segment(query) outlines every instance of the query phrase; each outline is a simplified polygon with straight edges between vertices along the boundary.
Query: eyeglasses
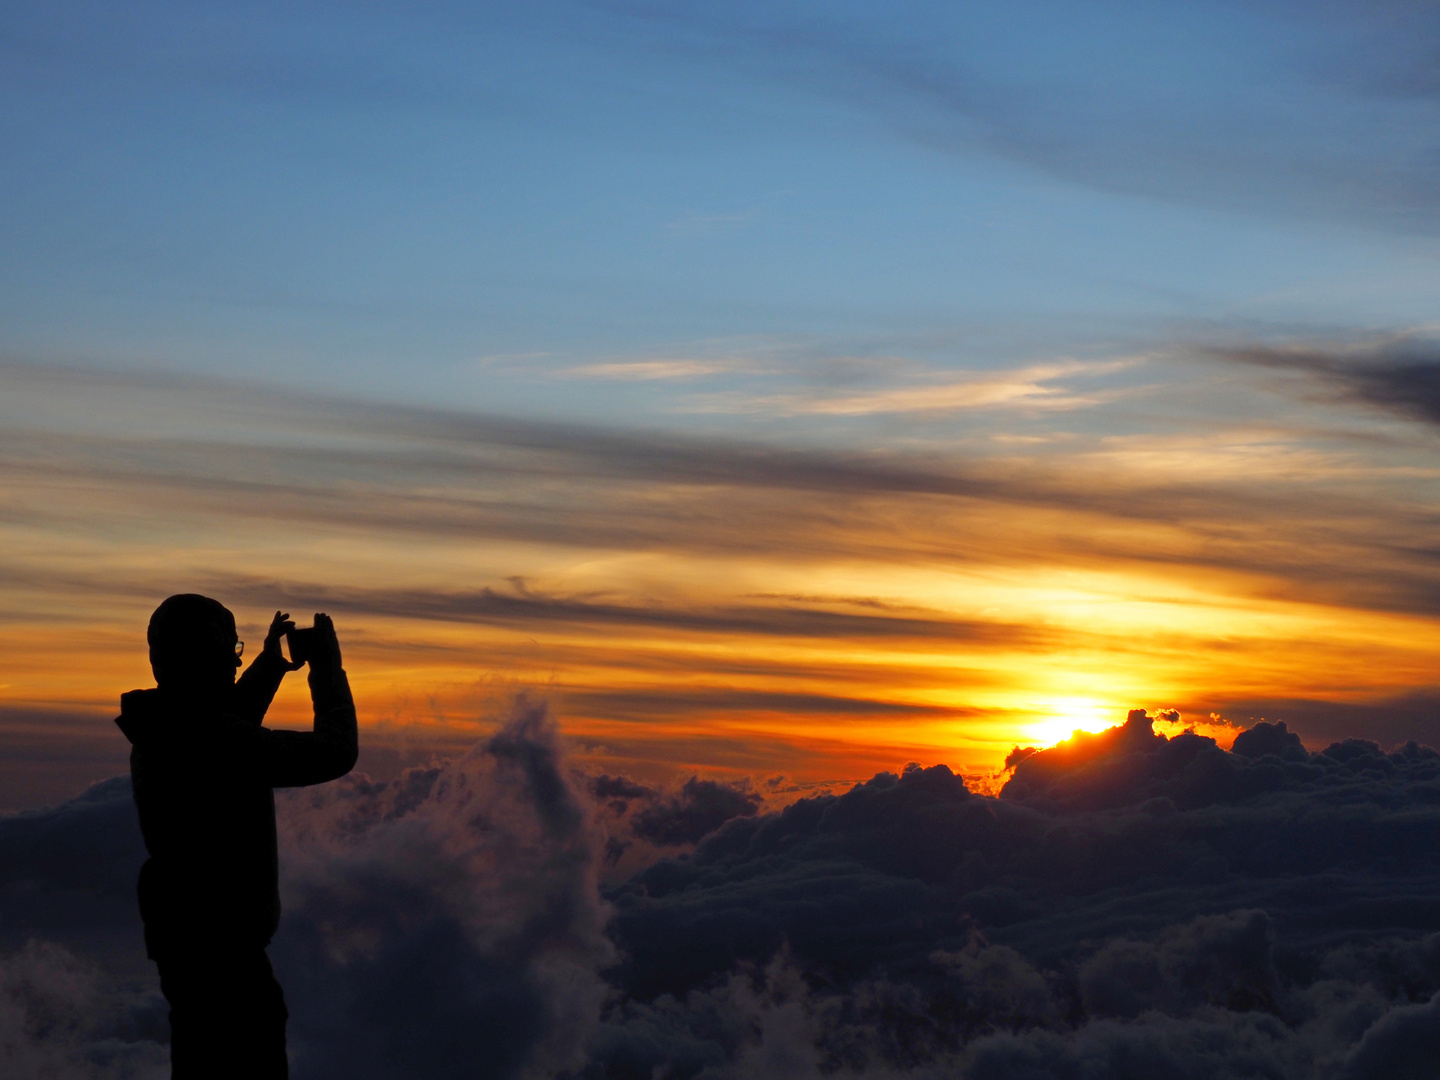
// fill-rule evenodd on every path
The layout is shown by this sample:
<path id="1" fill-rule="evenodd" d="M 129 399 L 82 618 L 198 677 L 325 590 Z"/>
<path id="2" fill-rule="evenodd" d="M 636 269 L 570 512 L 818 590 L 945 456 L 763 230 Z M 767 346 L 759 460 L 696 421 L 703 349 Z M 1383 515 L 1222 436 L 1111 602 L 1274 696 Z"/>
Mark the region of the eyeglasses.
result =
<path id="1" fill-rule="evenodd" d="M 241 658 L 243 654 L 245 642 L 237 639 L 234 644 L 234 654 L 237 659 Z"/>

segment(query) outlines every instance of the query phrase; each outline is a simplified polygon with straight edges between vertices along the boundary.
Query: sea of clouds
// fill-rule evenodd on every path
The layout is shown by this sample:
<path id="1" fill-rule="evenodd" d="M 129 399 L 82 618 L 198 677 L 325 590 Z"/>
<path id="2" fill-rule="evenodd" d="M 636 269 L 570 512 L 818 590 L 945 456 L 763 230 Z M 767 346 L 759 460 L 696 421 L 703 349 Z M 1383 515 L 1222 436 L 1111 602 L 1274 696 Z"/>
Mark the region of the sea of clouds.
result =
<path id="1" fill-rule="evenodd" d="M 998 799 L 974 794 L 943 765 L 881 774 L 843 794 L 808 797 L 773 812 L 750 786 L 694 778 L 672 791 L 573 768 L 545 701 L 522 696 L 492 737 L 464 757 L 380 783 L 358 776 L 278 795 L 285 919 L 270 952 L 289 1001 L 292 1068 L 298 1080 L 472 1077 L 681 1078 L 968 1078 L 974 1080 L 1251 1077 L 1386 1080 L 1434 1076 L 1440 1043 L 1440 754 L 1410 743 L 1391 753 L 1356 739 L 1310 754 L 1283 724 L 1257 724 L 1226 751 L 1201 735 L 1159 736 L 1142 710 L 1111 731 L 1011 757 L 1012 776 Z M 0 1060 L 8 1077 L 142 1078 L 167 1076 L 166 1009 L 141 944 L 132 883 L 143 854 L 126 777 L 106 781 L 58 807 L 0 817 Z"/>

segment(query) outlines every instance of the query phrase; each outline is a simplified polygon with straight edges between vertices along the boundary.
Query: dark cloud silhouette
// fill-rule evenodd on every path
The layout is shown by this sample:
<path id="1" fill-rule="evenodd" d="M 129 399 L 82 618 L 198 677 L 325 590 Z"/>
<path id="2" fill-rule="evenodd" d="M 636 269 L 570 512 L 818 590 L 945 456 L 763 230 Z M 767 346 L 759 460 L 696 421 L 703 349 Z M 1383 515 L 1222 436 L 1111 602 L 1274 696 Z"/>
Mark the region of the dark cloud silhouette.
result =
<path id="1" fill-rule="evenodd" d="M 116 777 L 91 786 L 83 794 L 55 807 L 0 816 L 0 944 L 15 949 L 31 936 L 45 937 L 88 952 L 98 948 L 129 971 L 145 966 L 135 895 L 135 876 L 145 857 L 127 777 Z M 77 921 L 74 913 L 84 910 L 85 919 Z"/>
<path id="2" fill-rule="evenodd" d="M 1318 378 L 1345 397 L 1429 424 L 1440 424 L 1440 343 L 1403 336 L 1375 344 L 1319 346 L 1255 347 L 1227 350 L 1223 354 L 1235 360 L 1268 368 L 1302 372 Z"/>
<path id="3" fill-rule="evenodd" d="M 1011 770 L 1022 761 L 1040 751 L 1041 747 L 1029 746 L 1024 747 L 1016 745 L 1007 755 L 1004 761 L 1004 770 Z"/>
<path id="4" fill-rule="evenodd" d="M 1248 758 L 1261 758 L 1267 755 L 1295 760 L 1306 760 L 1308 754 L 1299 735 L 1288 730 L 1285 720 L 1272 724 L 1262 721 L 1237 735 L 1231 747 L 1231 753 Z"/>
<path id="5" fill-rule="evenodd" d="M 611 1033 L 618 1061 L 663 1029 L 698 1062 L 697 1039 L 726 1061 L 764 1049 L 768 1034 L 732 1045 L 719 1035 L 700 1039 L 709 1015 L 738 958 L 759 964 L 781 952 L 804 977 L 804 1001 L 796 1005 L 813 1064 L 847 1055 L 869 1067 L 907 1067 L 902 1042 L 968 1076 L 1163 1075 L 1312 1075 L 1318 1065 L 1372 1076 L 1357 1045 L 1379 1018 L 1428 1000 L 1439 989 L 1440 887 L 1429 854 L 1440 839 L 1440 817 L 1434 810 L 1440 755 L 1412 744 L 1388 755 L 1364 740 L 1348 740 L 1311 755 L 1280 724 L 1256 727 L 1233 754 L 1198 736 L 1159 737 L 1139 710 L 1121 727 L 1022 758 L 1000 800 L 973 796 L 943 766 L 880 776 L 844 795 L 803 800 L 778 814 L 731 822 L 685 857 L 659 862 L 619 890 L 613 934 L 627 953 L 624 984 L 639 1001 L 624 1018 L 629 1041 Z M 839 1016 L 872 1031 L 863 1046 L 847 1041 Z M 780 975 L 755 971 L 763 999 Z"/>
<path id="6" fill-rule="evenodd" d="M 636 836 L 659 845 L 687 845 L 696 843 L 735 817 L 754 817 L 763 803 L 763 797 L 743 784 L 728 784 L 691 776 L 676 794 L 656 801 L 637 812 L 631 819 L 631 826 Z"/>
<path id="7" fill-rule="evenodd" d="M 1277 1012 L 1280 987 L 1272 956 L 1272 938 L 1268 916 L 1262 911 L 1239 911 L 1221 915 L 1201 917 L 1186 925 L 1165 930 L 1154 943 L 1114 939 L 1080 964 L 1077 971 L 1080 999 L 1088 1016 L 1133 1019 L 1150 1010 L 1172 1014 L 1193 1010 L 1206 1003 L 1239 1012 L 1255 1010 Z"/>
<path id="8" fill-rule="evenodd" d="M 83 1080 L 159 1080 L 168 1074 L 166 1005 L 144 953 L 135 894 L 136 873 L 145 856 L 127 777 L 114 777 L 57 807 L 0 816 L 0 1056 L 6 1075 L 19 1078 L 72 1077 Z"/>
<path id="9" fill-rule="evenodd" d="M 342 783 L 280 801 L 281 834 L 286 838 L 285 923 L 271 951 L 289 993 L 313 1007 L 292 1006 L 292 1037 L 298 1074 L 317 1077 L 476 1076 L 550 1075 L 577 1066 L 606 992 L 596 972 L 613 958 L 595 881 L 601 838 L 592 827 L 590 805 L 565 768 L 555 726 L 543 701 L 522 698 L 505 724 L 472 754 L 441 768 L 413 771 L 394 784 Z"/>
<path id="10" fill-rule="evenodd" d="M 612 777 L 607 774 L 603 774 L 592 781 L 592 790 L 597 799 L 626 801 L 634 799 L 648 799 L 657 796 L 656 790 L 621 776 Z"/>
<path id="11" fill-rule="evenodd" d="M 1311 754 L 1284 724 L 1264 722 L 1239 735 L 1233 753 L 1194 733 L 1164 739 L 1138 709 L 1121 726 L 1018 757 L 1000 798 L 975 795 L 945 766 L 915 766 L 762 814 L 757 792 L 696 777 L 672 791 L 617 775 L 584 776 L 571 767 L 543 701 L 522 698 L 490 737 L 465 757 L 377 782 L 359 776 L 280 797 L 286 923 L 272 950 L 290 993 L 296 1078 L 339 1076 L 819 1077 L 1282 1077 L 1366 1079 L 1425 1075 L 1440 1034 L 1440 868 L 1440 753 L 1410 743 L 1388 753 L 1373 741 L 1347 738 Z M 83 1062 L 74 1076 L 139 1075 L 164 1052 L 129 889 L 140 852 L 124 779 L 115 779 L 58 808 L 0 817 L 0 982 L 0 1031 L 17 1031 L 28 1061 Z M 615 846 L 629 865 L 654 844 L 673 845 L 631 876 L 602 887 L 600 873 Z"/>
<path id="12" fill-rule="evenodd" d="M 57 944 L 32 941 L 20 949 L 0 957 L 0 1057 L 7 1077 L 24 1080 L 58 1077 L 77 1080 L 161 1080 L 169 1074 L 165 1001 L 156 994 L 145 996 L 124 995 L 97 967 Z"/>
<path id="13" fill-rule="evenodd" d="M 1420 1080 L 1434 1075 L 1435 1063 L 1440 1052 L 1440 993 L 1425 1003 L 1400 1007 L 1389 1012 L 1367 1031 L 1339 1074 L 1340 1080 L 1381 1080 L 1388 1077 L 1397 1080 Z"/>
<path id="14" fill-rule="evenodd" d="M 736 817 L 753 817 L 764 803 L 764 796 L 752 790 L 748 778 L 727 782 L 691 777 L 674 791 L 643 785 L 623 776 L 602 775 L 586 781 L 591 794 L 610 812 L 603 822 L 608 834 L 604 853 L 607 866 L 623 865 L 632 871 L 636 865 L 655 860 L 658 850 L 693 845 Z"/>
<path id="15" fill-rule="evenodd" d="M 1415 693 L 1362 704 L 1299 698 L 1229 699 L 1216 703 L 1216 709 L 1226 716 L 1243 718 L 1286 717 L 1292 733 L 1298 732 L 1311 744 L 1338 741 L 1359 730 L 1389 746 L 1414 738 L 1431 745 L 1440 745 L 1440 698 L 1432 693 Z"/>

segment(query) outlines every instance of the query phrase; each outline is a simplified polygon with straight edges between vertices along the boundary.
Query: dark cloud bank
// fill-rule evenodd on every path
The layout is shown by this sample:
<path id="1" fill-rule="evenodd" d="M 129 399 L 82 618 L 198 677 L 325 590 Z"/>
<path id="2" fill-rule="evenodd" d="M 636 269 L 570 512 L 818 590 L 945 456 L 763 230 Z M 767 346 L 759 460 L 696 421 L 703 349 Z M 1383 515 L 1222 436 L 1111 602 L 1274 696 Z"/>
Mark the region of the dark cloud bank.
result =
<path id="1" fill-rule="evenodd" d="M 1047 751 L 1019 755 L 1000 798 L 973 795 L 944 765 L 881 774 L 841 795 L 824 794 L 766 813 L 760 791 L 698 778 L 666 792 L 624 777 L 582 775 L 570 766 L 544 702 L 522 698 L 494 736 L 462 759 L 378 784 L 359 776 L 280 798 L 287 919 L 272 951 L 291 1003 L 294 1074 L 299 1078 L 630 1077 L 1181 1078 L 1261 1077 L 1371 1080 L 1434 1076 L 1440 1043 L 1440 754 L 1412 743 L 1388 754 L 1371 742 L 1347 739 L 1313 755 L 1282 725 L 1257 724 L 1227 752 L 1194 733 L 1165 740 L 1138 711 L 1123 726 Z M 0 1053 L 7 1077 L 144 1077 L 165 1075 L 164 1008 L 141 952 L 131 886 L 142 853 L 123 777 L 57 807 L 0 818 Z"/>
<path id="2" fill-rule="evenodd" d="M 1329 384 L 1340 396 L 1431 425 L 1440 424 L 1440 341 L 1408 335 L 1346 348 L 1331 345 L 1278 347 L 1251 347 L 1223 352 L 1231 359 L 1273 369 L 1286 369 L 1304 373 Z"/>

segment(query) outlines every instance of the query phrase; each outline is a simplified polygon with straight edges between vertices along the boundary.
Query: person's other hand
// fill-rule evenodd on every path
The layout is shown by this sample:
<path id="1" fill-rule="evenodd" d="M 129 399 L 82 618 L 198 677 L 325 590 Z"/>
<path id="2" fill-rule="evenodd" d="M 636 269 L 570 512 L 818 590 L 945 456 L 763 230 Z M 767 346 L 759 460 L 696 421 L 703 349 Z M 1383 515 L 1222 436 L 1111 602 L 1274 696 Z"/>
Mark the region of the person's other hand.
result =
<path id="1" fill-rule="evenodd" d="M 314 619 L 316 638 L 311 659 L 312 668 L 320 667 L 335 670 L 342 668 L 341 652 L 333 622 L 327 613 L 316 613 Z"/>
<path id="2" fill-rule="evenodd" d="M 292 663 L 285 658 L 280 646 L 280 640 L 288 632 L 295 629 L 295 624 L 290 618 L 289 614 L 277 611 L 267 632 L 264 642 L 264 652 L 269 654 L 283 665 L 287 671 L 293 671 L 303 667 L 303 663 Z"/>

